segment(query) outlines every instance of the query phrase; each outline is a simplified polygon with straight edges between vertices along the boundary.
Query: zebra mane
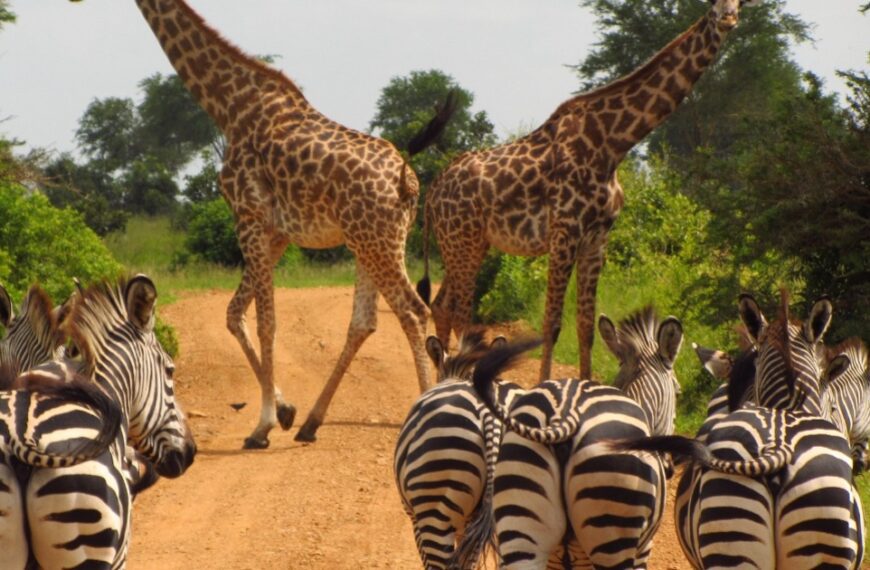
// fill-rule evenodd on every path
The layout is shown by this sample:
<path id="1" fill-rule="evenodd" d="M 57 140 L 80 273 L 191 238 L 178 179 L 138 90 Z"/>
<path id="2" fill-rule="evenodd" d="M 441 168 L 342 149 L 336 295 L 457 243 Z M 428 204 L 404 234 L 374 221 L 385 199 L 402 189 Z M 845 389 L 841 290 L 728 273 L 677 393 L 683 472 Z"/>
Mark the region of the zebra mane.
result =
<path id="1" fill-rule="evenodd" d="M 784 371 L 786 383 L 790 393 L 794 393 L 796 378 L 796 374 L 792 357 L 792 350 L 789 329 L 792 324 L 799 326 L 800 322 L 791 322 L 789 312 L 789 294 L 785 289 L 781 289 L 781 301 L 778 311 L 778 317 L 774 322 L 769 325 L 769 340 L 783 357 L 785 367 Z"/>
<path id="2" fill-rule="evenodd" d="M 119 277 L 114 283 L 104 280 L 79 291 L 74 300 L 72 309 L 64 324 L 64 328 L 78 351 L 88 371 L 92 371 L 96 363 L 96 348 L 99 344 L 97 340 L 113 330 L 117 329 L 127 323 L 128 317 L 125 299 L 125 293 L 129 281 L 128 277 Z"/>
<path id="3" fill-rule="evenodd" d="M 37 339 L 49 341 L 50 345 L 47 349 L 51 350 L 63 342 L 64 332 L 59 328 L 58 316 L 54 309 L 52 301 L 46 292 L 38 285 L 32 285 L 29 290 L 22 305 L 21 318 L 25 319 L 30 323 L 30 327 Z"/>
<path id="4" fill-rule="evenodd" d="M 659 323 L 655 310 L 651 305 L 647 306 L 631 314 L 620 321 L 617 327 L 617 334 L 621 345 L 630 346 L 637 354 L 654 354 L 658 348 L 658 341 L 656 334 Z M 630 382 L 618 375 L 614 383 L 616 387 L 625 390 Z"/>
<path id="5" fill-rule="evenodd" d="M 456 354 L 452 356 L 447 357 L 440 367 L 439 376 L 445 379 L 449 378 L 470 379 L 475 365 L 480 359 L 489 349 L 484 339 L 484 334 L 482 330 L 475 330 L 464 333 L 459 341 L 459 346 Z"/>
<path id="6" fill-rule="evenodd" d="M 728 398 L 728 408 L 729 412 L 734 411 L 739 408 L 745 399 L 746 395 L 751 389 L 755 381 L 756 373 L 756 360 L 758 353 L 754 346 L 742 351 L 738 356 L 734 358 L 728 378 L 727 396 Z"/>
<path id="7" fill-rule="evenodd" d="M 13 362 L 4 362 L 0 364 L 0 391 L 7 391 L 13 389 L 17 378 L 17 364 Z"/>

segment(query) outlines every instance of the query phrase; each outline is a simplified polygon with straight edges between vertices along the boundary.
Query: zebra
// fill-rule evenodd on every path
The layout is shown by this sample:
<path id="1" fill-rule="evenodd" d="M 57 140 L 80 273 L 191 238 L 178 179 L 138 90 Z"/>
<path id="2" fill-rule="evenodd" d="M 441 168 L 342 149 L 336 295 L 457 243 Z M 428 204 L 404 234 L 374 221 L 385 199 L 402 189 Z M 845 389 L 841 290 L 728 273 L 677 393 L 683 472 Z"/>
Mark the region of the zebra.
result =
<path id="1" fill-rule="evenodd" d="M 29 567 L 29 552 L 25 518 L 19 475 L 35 468 L 55 468 L 74 465 L 97 458 L 116 440 L 121 421 L 120 410 L 112 399 L 91 383 L 80 380 L 58 381 L 17 375 L 12 367 L 3 365 L 0 369 L 0 567 L 13 569 Z"/>
<path id="2" fill-rule="evenodd" d="M 723 568 L 751 566 L 761 568 L 859 568 L 863 554 L 863 515 L 851 475 L 852 467 L 849 442 L 839 428 L 826 418 L 821 387 L 822 339 L 831 322 L 833 309 L 828 299 L 817 300 L 804 323 L 789 319 L 788 296 L 783 292 L 778 318 L 769 324 L 752 296 L 742 294 L 738 303 L 740 316 L 757 349 L 750 401 L 713 424 L 702 441 L 675 436 L 616 443 L 613 450 L 667 451 L 688 457 L 701 465 L 695 479 L 677 492 L 687 493 L 685 518 L 676 525 L 688 560 L 697 568 Z M 824 375 L 832 383 L 847 366 L 849 357 L 843 353 L 830 362 Z"/>
<path id="3" fill-rule="evenodd" d="M 658 527 L 665 502 L 665 465 L 656 455 L 629 453 L 615 454 L 605 453 L 608 440 L 647 436 L 652 428 L 672 431 L 677 383 L 672 368 L 682 342 L 682 326 L 674 316 L 659 322 L 649 307 L 621 322 L 618 330 L 606 316 L 599 319 L 599 332 L 621 363 L 614 387 L 585 379 L 546 380 L 530 391 L 516 391 L 508 407 L 498 404 L 492 389 L 493 380 L 539 340 L 521 341 L 493 350 L 479 360 L 473 375 L 473 387 L 488 409 L 507 427 L 496 460 L 492 524 L 495 528 L 502 568 L 572 568 L 605 567 L 644 568 L 650 552 L 652 537 Z M 458 550 L 479 551 L 480 545 L 464 538 Z"/>
<path id="4" fill-rule="evenodd" d="M 158 475 L 171 478 L 181 475 L 192 463 L 196 448 L 185 419 L 175 399 L 173 384 L 174 365 L 154 335 L 156 288 L 148 276 L 138 275 L 113 282 L 103 281 L 81 291 L 75 296 L 64 326 L 69 335 L 76 357 L 44 363 L 27 372 L 31 379 L 65 382 L 79 373 L 105 393 L 121 410 L 121 423 L 118 435 L 106 451 L 94 459 L 70 467 L 33 469 L 22 478 L 21 485 L 30 552 L 36 565 L 44 569 L 81 567 L 118 569 L 125 567 L 130 535 L 131 511 L 130 446 L 146 458 Z"/>
<path id="5" fill-rule="evenodd" d="M 0 343 L 0 365 L 11 367 L 13 372 L 24 371 L 55 357 L 64 340 L 64 335 L 60 326 L 69 311 L 67 302 L 55 310 L 48 295 L 39 287 L 35 285 L 30 287 L 22 303 L 19 313 L 15 314 L 10 296 L 4 287 L 0 284 L 0 323 L 7 331 Z"/>
<path id="6" fill-rule="evenodd" d="M 470 379 L 474 364 L 490 348 L 506 344 L 504 337 L 495 338 L 490 346 L 485 343 L 481 331 L 472 331 L 462 335 L 456 355 L 448 356 L 437 337 L 429 337 L 426 342 L 427 352 L 437 369 L 437 384 L 422 394 L 411 408 L 399 434 L 394 455 L 394 474 L 403 505 L 413 524 L 418 552 L 425 569 L 470 568 L 481 553 L 473 553 L 465 560 L 452 560 L 456 537 L 479 526 L 478 519 L 487 515 L 484 494 L 491 493 L 492 465 L 501 434 L 501 426 L 481 403 L 472 389 Z M 501 382 L 497 388 L 499 401 L 508 402 L 515 385 Z"/>
<path id="7" fill-rule="evenodd" d="M 827 360 L 843 365 L 843 361 L 835 360 L 841 355 L 846 355 L 849 362 L 847 369 L 830 372 L 822 387 L 823 410 L 828 414 L 831 420 L 847 437 L 852 447 L 853 475 L 858 476 L 867 468 L 867 452 L 870 441 L 870 360 L 866 346 L 859 338 L 851 338 L 836 346 L 826 348 L 825 353 Z"/>

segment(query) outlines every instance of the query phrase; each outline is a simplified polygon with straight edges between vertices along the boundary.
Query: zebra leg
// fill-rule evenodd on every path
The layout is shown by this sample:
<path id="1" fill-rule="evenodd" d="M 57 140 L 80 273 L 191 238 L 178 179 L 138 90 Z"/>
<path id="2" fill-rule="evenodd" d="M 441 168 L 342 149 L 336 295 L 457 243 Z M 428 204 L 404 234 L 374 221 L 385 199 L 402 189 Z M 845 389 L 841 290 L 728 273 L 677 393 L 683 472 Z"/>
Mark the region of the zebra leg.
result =
<path id="1" fill-rule="evenodd" d="M 40 469 L 33 472 L 27 486 L 26 495 L 27 514 L 31 536 L 31 548 L 40 568 L 44 570 L 59 570 L 69 568 L 123 568 L 129 544 L 131 516 L 131 500 L 124 473 L 115 468 L 108 453 L 100 459 L 61 469 Z"/>
<path id="2" fill-rule="evenodd" d="M 493 504 L 499 555 L 502 562 L 500 568 L 512 570 L 545 570 L 552 554 L 558 550 L 567 529 L 567 522 L 562 500 L 561 471 L 558 460 L 550 447 L 529 441 L 512 432 L 507 432 L 504 436 L 495 473 L 495 492 Z"/>
<path id="3" fill-rule="evenodd" d="M 13 470 L 5 464 L 0 463 L 0 568 L 15 570 L 22 570 L 27 566 L 29 549 L 25 528 L 23 505 L 20 486 Z"/>
<path id="4" fill-rule="evenodd" d="M 333 371 L 305 422 L 295 437 L 295 441 L 312 442 L 316 440 L 316 432 L 323 422 L 328 407 L 348 367 L 365 340 L 377 329 L 377 303 L 378 291 L 374 282 L 359 260 L 356 265 L 357 278 L 354 293 L 354 299 L 352 316 L 347 335 L 345 346 Z"/>

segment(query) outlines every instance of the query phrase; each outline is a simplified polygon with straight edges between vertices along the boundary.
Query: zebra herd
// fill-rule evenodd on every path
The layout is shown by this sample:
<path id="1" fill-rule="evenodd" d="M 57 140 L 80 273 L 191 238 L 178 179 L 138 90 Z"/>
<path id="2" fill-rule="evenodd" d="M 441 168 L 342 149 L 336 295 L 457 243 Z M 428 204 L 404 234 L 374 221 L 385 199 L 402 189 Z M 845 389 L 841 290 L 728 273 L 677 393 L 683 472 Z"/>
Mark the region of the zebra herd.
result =
<path id="1" fill-rule="evenodd" d="M 711 398 L 707 418 L 695 439 L 673 435 L 676 398 L 680 389 L 672 366 L 684 339 L 680 322 L 671 316 L 660 322 L 648 308 L 615 325 L 602 315 L 598 331 L 621 365 L 611 386 L 584 379 L 546 380 L 528 391 L 497 377 L 538 341 L 498 342 L 487 348 L 479 335 L 463 339 L 456 355 L 446 359 L 442 345 L 431 339 L 427 348 L 439 371 L 439 385 L 424 393 L 412 408 L 398 438 L 394 466 L 399 493 L 412 522 L 420 558 L 426 569 L 477 567 L 489 548 L 495 549 L 500 569 L 646 568 L 665 501 L 665 483 L 671 472 L 671 456 L 686 464 L 677 486 L 675 528 L 685 555 L 694 568 L 859 568 L 863 557 L 863 516 L 854 478 L 864 471 L 870 439 L 870 370 L 866 346 L 856 338 L 830 348 L 822 343 L 834 310 L 826 298 L 815 303 L 804 322 L 791 318 L 785 293 L 776 318 L 769 322 L 752 296 L 742 295 L 737 306 L 745 329 L 745 349 L 733 360 L 723 352 L 694 346 L 702 365 L 722 382 Z"/>
<path id="2" fill-rule="evenodd" d="M 3 569 L 124 568 L 129 547 L 132 497 L 155 481 L 156 476 L 178 477 L 191 465 L 197 448 L 173 393 L 173 363 L 154 335 L 156 288 L 148 277 L 141 275 L 82 288 L 56 310 L 40 288 L 32 286 L 16 316 L 8 293 L 0 286 L 0 322 L 7 331 L 0 345 L 0 504 L 0 559 Z"/>

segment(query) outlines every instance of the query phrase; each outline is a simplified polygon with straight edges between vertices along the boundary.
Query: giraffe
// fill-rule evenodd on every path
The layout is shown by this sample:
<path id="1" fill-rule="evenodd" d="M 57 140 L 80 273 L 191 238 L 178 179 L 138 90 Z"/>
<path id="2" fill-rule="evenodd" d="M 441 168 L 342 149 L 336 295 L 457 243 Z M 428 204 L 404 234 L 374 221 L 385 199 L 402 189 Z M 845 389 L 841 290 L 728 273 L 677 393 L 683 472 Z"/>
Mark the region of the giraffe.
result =
<path id="1" fill-rule="evenodd" d="M 283 398 L 274 380 L 274 342 L 276 327 L 273 282 L 273 269 L 290 242 L 306 248 L 327 248 L 345 243 L 356 257 L 356 277 L 352 316 L 343 350 L 316 403 L 295 439 L 312 442 L 345 371 L 365 339 L 377 329 L 376 300 L 381 293 L 399 320 L 412 349 L 420 390 L 430 386 L 425 334 L 429 309 L 415 292 L 404 266 L 405 240 L 414 216 L 420 183 L 398 150 L 389 142 L 342 126 L 319 113 L 287 76 L 237 49 L 204 21 L 184 0 L 136 0 L 136 3 L 184 85 L 219 127 L 228 142 L 219 179 L 222 194 L 233 212 L 236 232 L 245 263 L 241 281 L 227 308 L 227 327 L 239 343 L 261 387 L 260 421 L 244 443 L 246 449 L 268 448 L 268 434 L 279 423 L 284 430 L 291 428 L 297 410 Z M 408 150 L 411 155 L 434 141 L 452 111 L 445 107 Z M 255 299 L 259 356 L 249 336 L 244 313 Z"/>
<path id="2" fill-rule="evenodd" d="M 627 152 L 673 112 L 713 60 L 728 32 L 737 25 L 739 10 L 746 0 L 713 0 L 711 10 L 636 70 L 602 87 L 574 97 L 562 103 L 544 123 L 530 134 L 504 145 L 461 155 L 447 166 L 427 191 L 423 234 L 434 230 L 445 268 L 443 282 L 431 306 L 437 336 L 446 347 L 452 330 L 461 335 L 470 322 L 475 276 L 490 246 L 509 254 L 528 256 L 549 255 L 540 380 L 549 379 L 553 347 L 559 335 L 564 296 L 573 266 L 577 267 L 577 331 L 580 349 L 580 377 L 590 378 L 597 281 L 604 262 L 608 233 L 623 205 L 623 193 L 615 172 Z M 424 252 L 426 273 L 417 288 L 423 296 L 428 289 L 428 251 Z"/>

